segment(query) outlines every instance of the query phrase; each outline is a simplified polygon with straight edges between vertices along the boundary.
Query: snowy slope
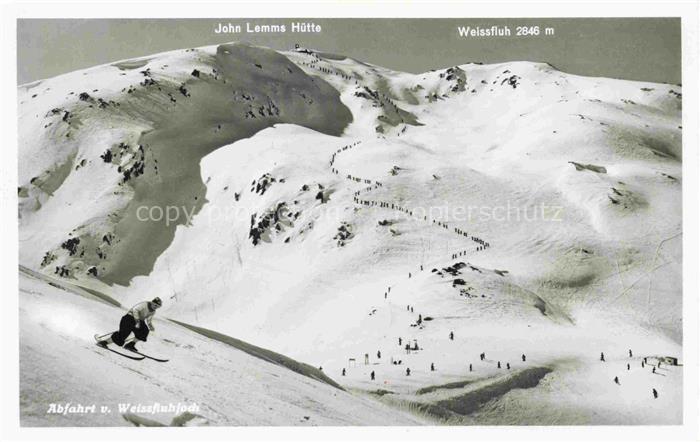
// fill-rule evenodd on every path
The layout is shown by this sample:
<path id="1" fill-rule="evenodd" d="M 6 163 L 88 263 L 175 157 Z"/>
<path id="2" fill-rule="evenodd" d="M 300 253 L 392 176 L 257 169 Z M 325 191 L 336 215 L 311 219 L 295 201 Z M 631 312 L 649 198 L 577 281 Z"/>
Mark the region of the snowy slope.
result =
<path id="1" fill-rule="evenodd" d="M 128 306 L 156 294 L 165 299 L 166 316 L 233 336 L 320 367 L 339 384 L 365 391 L 387 390 L 380 400 L 461 423 L 597 424 L 677 423 L 681 420 L 682 368 L 664 366 L 655 374 L 640 358 L 681 357 L 681 86 L 573 76 L 539 63 L 468 64 L 416 75 L 396 72 L 347 58 L 304 50 L 281 53 L 240 44 L 157 55 L 77 72 L 20 88 L 20 260 L 23 265 L 106 293 Z M 103 96 L 123 104 L 98 111 L 66 92 L 93 88 L 89 81 L 111 89 Z M 56 122 L 44 131 L 50 108 L 61 105 L 86 121 L 77 127 Z M 135 220 L 138 208 L 172 210 L 174 222 Z M 114 170 L 134 166 L 133 157 L 146 165 L 142 174 L 126 181 Z M 418 395 L 419 389 L 452 383 L 460 386 Z M 109 165 L 99 157 L 110 144 L 114 154 Z M 421 348 L 406 354 L 406 342 Z M 146 78 L 154 79 L 158 85 L 139 85 Z M 184 83 L 189 97 L 177 89 Z"/>
<path id="2" fill-rule="evenodd" d="M 141 348 L 149 353 L 170 358 L 170 362 L 134 361 L 96 347 L 90 334 L 109 324 L 116 324 L 124 311 L 51 285 L 20 272 L 20 398 L 22 426 L 109 426 L 128 425 L 143 418 L 167 424 L 175 417 L 175 413 L 120 412 L 118 404 L 144 405 L 169 404 L 198 405 L 196 425 L 409 425 L 422 422 L 416 418 L 293 371 L 286 367 L 252 356 L 224 343 L 202 336 L 164 320 L 155 320 L 156 332 Z M 64 414 L 46 414 L 50 403 L 110 406 L 112 413 Z"/>

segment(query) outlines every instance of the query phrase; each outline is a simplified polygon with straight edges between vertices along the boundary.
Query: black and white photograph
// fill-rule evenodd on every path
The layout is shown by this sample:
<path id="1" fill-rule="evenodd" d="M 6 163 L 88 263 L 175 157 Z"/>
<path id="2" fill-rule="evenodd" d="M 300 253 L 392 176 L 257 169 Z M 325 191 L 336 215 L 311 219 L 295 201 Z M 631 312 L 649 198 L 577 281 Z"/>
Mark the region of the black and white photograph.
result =
<path id="1" fill-rule="evenodd" d="M 524 426 L 576 437 L 697 439 L 698 435 L 698 2 L 668 3 L 554 6 L 463 3 L 429 4 L 353 2 L 183 5 L 127 3 L 113 6 L 5 4 L 4 33 L 14 45 L 4 47 L 2 204 L 3 374 L 3 427 L 14 437 L 72 437 L 70 431 L 98 429 L 97 439 L 114 431 L 129 440 L 161 438 L 166 426 L 172 437 L 205 439 L 229 428 L 228 437 L 368 438 L 456 437 L 472 441 L 480 430 L 504 439 L 535 438 Z"/>

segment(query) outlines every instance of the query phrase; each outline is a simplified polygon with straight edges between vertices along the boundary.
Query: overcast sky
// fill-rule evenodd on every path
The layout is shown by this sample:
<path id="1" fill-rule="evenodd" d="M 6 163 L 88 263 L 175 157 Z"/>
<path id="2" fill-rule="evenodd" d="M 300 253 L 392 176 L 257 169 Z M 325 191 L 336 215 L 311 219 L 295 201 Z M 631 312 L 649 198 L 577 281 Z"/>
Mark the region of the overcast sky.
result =
<path id="1" fill-rule="evenodd" d="M 521 60 L 549 62 L 560 70 L 575 74 L 681 84 L 681 26 L 678 18 L 472 19 L 216 19 L 20 19 L 17 26 L 18 66 L 18 84 L 24 83 L 117 60 L 147 55 L 163 51 L 202 46 L 232 41 L 245 41 L 278 49 L 291 49 L 295 44 L 344 55 L 393 69 L 415 73 L 475 61 L 487 63 Z M 286 24 L 288 32 L 280 34 L 214 34 L 219 22 L 243 25 L 247 22 L 254 24 Z M 458 37 L 457 26 L 486 27 L 509 25 L 512 33 L 510 37 Z M 313 22 L 321 25 L 323 32 L 316 34 L 291 33 L 289 26 L 292 21 Z M 515 37 L 516 26 L 540 26 L 540 36 Z M 554 35 L 543 35 L 546 27 L 553 28 Z"/>

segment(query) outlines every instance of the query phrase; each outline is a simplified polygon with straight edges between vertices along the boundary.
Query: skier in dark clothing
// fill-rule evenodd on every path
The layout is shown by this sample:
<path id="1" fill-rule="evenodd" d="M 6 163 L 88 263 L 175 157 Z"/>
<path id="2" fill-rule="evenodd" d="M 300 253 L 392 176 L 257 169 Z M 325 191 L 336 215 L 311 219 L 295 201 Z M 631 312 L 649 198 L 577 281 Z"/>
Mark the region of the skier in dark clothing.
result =
<path id="1" fill-rule="evenodd" d="M 658 393 L 656 389 L 654 387 L 652 390 L 653 395 L 655 399 L 658 398 Z"/>
<path id="2" fill-rule="evenodd" d="M 480 356 L 480 360 L 482 360 L 482 362 L 485 358 L 485 353 L 481 353 Z"/>
<path id="3" fill-rule="evenodd" d="M 372 381 L 375 380 L 375 373 L 373 370 L 370 375 Z"/>
<path id="4" fill-rule="evenodd" d="M 410 368 L 407 367 L 406 372 L 406 376 L 410 376 L 411 371 Z"/>
<path id="5" fill-rule="evenodd" d="M 617 376 L 614 378 L 614 382 L 619 385 L 620 384 L 619 379 Z"/>
<path id="6" fill-rule="evenodd" d="M 342 376 L 346 376 L 346 370 L 344 367 L 342 370 Z"/>
<path id="7" fill-rule="evenodd" d="M 152 319 L 157 309 L 162 306 L 161 298 L 157 297 L 152 300 L 139 303 L 132 307 L 120 320 L 119 330 L 111 334 L 110 338 L 98 342 L 98 345 L 105 347 L 110 343 L 114 343 L 127 349 L 136 352 L 135 341 L 146 341 L 149 332 L 156 330 L 152 324 Z M 126 343 L 124 343 L 133 331 L 135 339 Z"/>
<path id="8" fill-rule="evenodd" d="M 605 353 L 601 352 L 600 357 L 600 361 L 605 362 L 605 359 L 604 354 Z"/>
<path id="9" fill-rule="evenodd" d="M 449 335 L 449 339 L 452 340 L 454 340 L 454 333 L 451 331 Z"/>
<path id="10" fill-rule="evenodd" d="M 435 371 L 435 368 L 434 363 L 431 363 L 430 369 L 432 370 L 430 371 Z"/>
<path id="11" fill-rule="evenodd" d="M 524 353 L 522 356 L 522 361 L 525 362 L 526 360 L 526 356 Z"/>

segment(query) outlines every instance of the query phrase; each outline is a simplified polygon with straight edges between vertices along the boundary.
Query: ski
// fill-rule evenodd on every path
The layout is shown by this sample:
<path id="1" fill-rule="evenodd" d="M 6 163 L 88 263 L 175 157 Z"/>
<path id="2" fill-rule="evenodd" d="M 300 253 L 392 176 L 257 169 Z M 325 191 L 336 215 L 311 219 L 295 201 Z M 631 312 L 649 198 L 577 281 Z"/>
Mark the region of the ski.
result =
<path id="1" fill-rule="evenodd" d="M 100 341 L 105 337 L 111 335 L 109 334 L 102 335 L 96 334 L 95 333 L 94 337 L 97 346 L 124 357 L 127 358 L 134 360 L 142 360 L 146 357 L 142 354 L 141 357 L 133 356 L 120 352 L 111 348 L 107 345 L 100 345 Z"/>
<path id="2" fill-rule="evenodd" d="M 139 361 L 145 359 L 145 356 L 141 355 L 141 357 L 128 355 L 110 348 L 107 346 L 102 346 L 98 344 L 95 344 L 99 347 L 105 349 L 109 351 L 117 354 L 126 358 Z"/>
<path id="3" fill-rule="evenodd" d="M 115 350 L 111 348 L 107 345 L 101 345 L 99 344 L 100 340 L 99 338 L 104 337 L 96 334 L 94 337 L 97 342 L 96 343 L 97 346 L 104 349 L 117 354 L 126 358 L 128 358 L 134 360 L 142 360 L 146 357 L 142 354 L 141 357 L 128 355 L 121 352 Z"/>
<path id="4" fill-rule="evenodd" d="M 128 350 L 130 351 L 137 354 L 142 356 L 145 358 L 153 360 L 159 362 L 167 362 L 170 360 L 168 359 L 162 359 L 158 358 L 142 353 L 138 351 Z"/>

